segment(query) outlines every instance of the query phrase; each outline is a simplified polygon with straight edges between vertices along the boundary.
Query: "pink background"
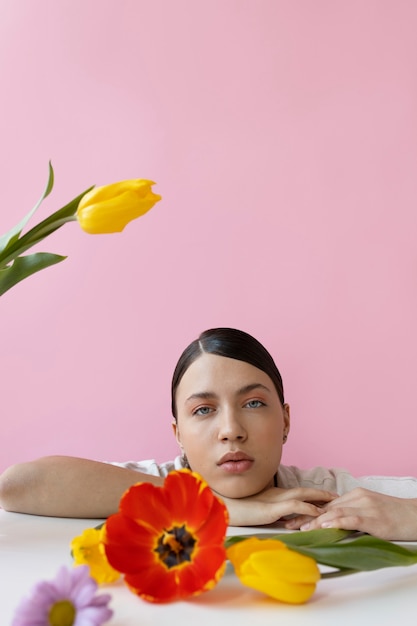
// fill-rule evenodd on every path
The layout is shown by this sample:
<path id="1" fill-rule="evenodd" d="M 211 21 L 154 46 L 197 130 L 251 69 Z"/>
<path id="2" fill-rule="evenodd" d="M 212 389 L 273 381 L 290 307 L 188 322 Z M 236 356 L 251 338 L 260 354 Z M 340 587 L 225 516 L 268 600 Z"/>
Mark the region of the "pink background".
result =
<path id="1" fill-rule="evenodd" d="M 64 263 L 46 270 L 15 287 L 1 299 L 1 470 L 12 463 L 56 453 L 110 460 L 154 458 L 162 462 L 178 453 L 171 429 L 169 388 L 172 370 L 182 349 L 203 329 L 224 324 L 245 329 L 266 344 L 281 369 L 292 410 L 292 428 L 283 461 L 305 467 L 317 464 L 347 467 L 355 473 L 416 474 L 417 248 L 416 244 L 417 154 L 417 3 L 413 0 L 256 0 L 0 0 L 1 120 L 1 233 L 17 223 L 36 201 L 46 181 L 49 158 L 56 171 L 56 187 L 33 223 L 57 209 L 87 187 L 135 177 L 152 179 L 164 200 L 120 235 L 88 236 L 72 223 L 46 240 L 40 249 L 70 256 Z"/>

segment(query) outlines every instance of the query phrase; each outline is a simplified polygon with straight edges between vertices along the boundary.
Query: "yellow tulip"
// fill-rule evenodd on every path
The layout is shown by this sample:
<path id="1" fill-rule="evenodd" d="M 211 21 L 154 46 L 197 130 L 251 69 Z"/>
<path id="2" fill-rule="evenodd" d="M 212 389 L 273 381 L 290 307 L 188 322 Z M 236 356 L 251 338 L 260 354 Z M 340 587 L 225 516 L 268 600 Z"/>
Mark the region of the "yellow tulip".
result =
<path id="1" fill-rule="evenodd" d="M 160 200 L 161 196 L 153 193 L 151 187 L 154 183 L 148 180 L 136 179 L 138 180 L 128 180 L 99 187 L 95 187 L 83 196 L 78 206 L 76 213 L 77 220 L 84 231 L 91 234 L 99 234 L 121 232 L 129 222 L 143 215 L 153 207 L 156 202 Z"/>
<path id="2" fill-rule="evenodd" d="M 227 556 L 232 563 L 236 573 L 243 584 L 266 594 L 276 599 L 287 603 L 298 604 L 306 602 L 313 594 L 321 574 L 315 560 L 291 550 L 281 541 L 270 539 L 261 540 L 256 538 L 250 538 L 238 542 L 227 549 Z"/>
<path id="3" fill-rule="evenodd" d="M 74 538 L 71 542 L 71 550 L 75 565 L 88 565 L 90 569 L 90 575 L 98 583 L 110 583 L 115 581 L 120 577 L 120 573 L 110 566 L 105 553 L 103 540 L 105 529 L 105 525 L 101 529 L 95 528 L 86 529 L 81 535 Z"/>

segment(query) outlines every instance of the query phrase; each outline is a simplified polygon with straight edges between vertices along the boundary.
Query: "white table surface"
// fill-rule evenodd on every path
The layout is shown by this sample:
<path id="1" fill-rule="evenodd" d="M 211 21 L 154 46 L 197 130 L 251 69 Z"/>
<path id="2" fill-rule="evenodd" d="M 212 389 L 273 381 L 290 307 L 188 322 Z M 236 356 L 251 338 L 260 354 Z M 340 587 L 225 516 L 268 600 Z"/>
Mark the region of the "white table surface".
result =
<path id="1" fill-rule="evenodd" d="M 242 585 L 233 572 L 229 570 L 214 589 L 188 601 L 157 605 L 145 602 L 130 592 L 121 581 L 113 585 L 101 586 L 99 590 L 111 593 L 114 616 L 105 626 L 169 626 L 195 623 L 199 626 L 255 626 L 296 626 L 357 625 L 404 626 L 415 625 L 417 621 L 417 565 L 361 573 L 339 578 L 320 581 L 315 593 L 308 603 L 294 606 L 280 603 Z M 72 565 L 69 545 L 72 538 L 82 533 L 84 529 L 96 526 L 101 520 L 47 518 L 6 512 L 0 509 L 0 626 L 10 626 L 13 614 L 22 597 L 28 593 L 36 582 L 53 578 L 61 565 Z M 259 529 L 229 528 L 229 534 L 259 532 Z"/>

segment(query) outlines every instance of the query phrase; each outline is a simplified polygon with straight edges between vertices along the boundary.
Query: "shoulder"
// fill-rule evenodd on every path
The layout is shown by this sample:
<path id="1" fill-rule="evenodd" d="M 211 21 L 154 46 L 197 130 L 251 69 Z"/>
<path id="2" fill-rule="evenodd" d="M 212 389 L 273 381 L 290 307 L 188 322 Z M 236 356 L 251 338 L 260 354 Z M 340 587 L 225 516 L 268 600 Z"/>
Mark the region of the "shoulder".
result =
<path id="1" fill-rule="evenodd" d="M 280 466 L 278 472 L 278 485 L 284 488 L 308 487 L 332 491 L 336 492 L 341 495 L 355 488 L 360 487 L 388 495 L 400 497 L 417 497 L 417 478 L 408 477 L 369 476 L 355 477 L 344 468 L 326 468 L 319 466 L 309 469 L 303 469 L 293 466 Z"/>
<path id="2" fill-rule="evenodd" d="M 343 469 L 336 468 L 330 469 L 319 466 L 308 469 L 301 469 L 295 466 L 285 466 L 281 465 L 278 470 L 278 483 L 280 487 L 287 488 L 306 487 L 334 491 L 339 491 L 342 486 L 349 484 L 349 488 L 344 490 L 351 489 L 358 485 L 352 484 L 355 480 L 351 474 Z"/>

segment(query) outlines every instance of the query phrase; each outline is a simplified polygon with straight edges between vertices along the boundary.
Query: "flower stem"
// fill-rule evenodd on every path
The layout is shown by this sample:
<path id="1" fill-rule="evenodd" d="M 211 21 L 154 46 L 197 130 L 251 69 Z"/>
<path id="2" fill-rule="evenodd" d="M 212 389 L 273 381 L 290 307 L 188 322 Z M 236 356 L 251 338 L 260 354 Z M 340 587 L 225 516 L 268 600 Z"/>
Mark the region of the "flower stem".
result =
<path id="1" fill-rule="evenodd" d="M 321 579 L 328 579 L 333 578 L 340 577 L 356 573 L 359 573 L 361 570 L 347 568 L 345 569 L 336 570 L 334 571 L 321 573 Z"/>

